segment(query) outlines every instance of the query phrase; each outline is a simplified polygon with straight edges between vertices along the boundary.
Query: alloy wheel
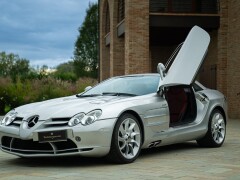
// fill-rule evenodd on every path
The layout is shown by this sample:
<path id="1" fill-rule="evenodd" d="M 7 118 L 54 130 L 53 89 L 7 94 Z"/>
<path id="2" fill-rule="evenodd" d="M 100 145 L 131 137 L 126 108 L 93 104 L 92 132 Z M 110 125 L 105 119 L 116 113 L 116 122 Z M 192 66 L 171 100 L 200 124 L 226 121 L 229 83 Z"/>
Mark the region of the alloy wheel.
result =
<path id="1" fill-rule="evenodd" d="M 217 144 L 221 144 L 224 141 L 226 130 L 225 122 L 223 117 L 222 114 L 218 113 L 215 113 L 212 118 L 211 129 L 213 139 Z"/>
<path id="2" fill-rule="evenodd" d="M 126 118 L 120 125 L 119 127 L 118 134 L 118 146 L 121 153 L 126 159 L 131 159 L 135 157 L 138 153 L 140 149 L 141 140 L 140 129 L 139 125 L 138 124 L 135 119 L 130 118 Z"/>

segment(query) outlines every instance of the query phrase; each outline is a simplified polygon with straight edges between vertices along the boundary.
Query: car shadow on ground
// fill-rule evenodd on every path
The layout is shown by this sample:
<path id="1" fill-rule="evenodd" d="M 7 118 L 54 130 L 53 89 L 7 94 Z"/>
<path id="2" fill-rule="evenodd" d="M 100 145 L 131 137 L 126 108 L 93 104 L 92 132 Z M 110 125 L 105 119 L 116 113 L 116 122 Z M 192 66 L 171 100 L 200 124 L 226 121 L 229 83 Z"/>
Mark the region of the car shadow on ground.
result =
<path id="1" fill-rule="evenodd" d="M 19 157 L 8 159 L 6 160 L 8 164 L 11 164 L 15 166 L 36 167 L 50 167 L 48 168 L 55 167 L 81 167 L 102 166 L 110 166 L 114 165 L 114 163 L 109 162 L 106 158 L 88 158 L 76 156 L 70 156 L 68 157 L 59 157 L 51 158 L 53 157 L 42 158 L 44 157 L 38 158 L 23 158 Z M 140 156 L 138 157 L 138 161 L 142 161 L 140 160 L 156 156 L 159 158 L 164 157 L 165 154 L 172 153 L 178 153 L 178 152 L 183 150 L 187 152 L 187 151 L 195 149 L 199 147 L 196 142 L 187 142 L 183 143 L 177 144 L 148 149 L 143 149 L 141 152 Z"/>

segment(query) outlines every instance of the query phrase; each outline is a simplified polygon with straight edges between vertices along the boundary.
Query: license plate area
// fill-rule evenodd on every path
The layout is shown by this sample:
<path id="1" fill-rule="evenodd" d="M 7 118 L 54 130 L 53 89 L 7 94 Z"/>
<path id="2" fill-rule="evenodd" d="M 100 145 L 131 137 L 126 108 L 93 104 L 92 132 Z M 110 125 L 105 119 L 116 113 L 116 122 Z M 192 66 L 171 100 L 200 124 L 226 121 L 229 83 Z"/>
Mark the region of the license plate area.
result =
<path id="1" fill-rule="evenodd" d="M 50 142 L 63 141 L 67 141 L 67 131 L 63 130 L 59 131 L 53 131 L 43 132 L 39 132 L 38 135 L 39 142 Z"/>

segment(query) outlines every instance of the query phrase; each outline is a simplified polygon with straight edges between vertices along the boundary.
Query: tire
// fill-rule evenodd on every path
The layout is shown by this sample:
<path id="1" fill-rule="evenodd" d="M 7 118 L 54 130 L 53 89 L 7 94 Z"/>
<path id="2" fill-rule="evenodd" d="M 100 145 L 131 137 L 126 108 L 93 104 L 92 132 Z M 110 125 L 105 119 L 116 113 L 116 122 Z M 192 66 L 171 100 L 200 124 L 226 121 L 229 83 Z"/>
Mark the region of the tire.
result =
<path id="1" fill-rule="evenodd" d="M 122 164 L 131 163 L 137 159 L 141 150 L 142 140 L 142 131 L 139 123 L 136 117 L 131 114 L 122 114 L 124 115 L 120 116 L 114 128 L 113 135 L 112 134 L 111 148 L 107 158 L 109 160 L 112 162 Z"/>
<path id="2" fill-rule="evenodd" d="M 208 125 L 208 130 L 205 136 L 201 139 L 197 140 L 197 142 L 200 146 L 207 147 L 221 147 L 225 139 L 226 133 L 226 121 L 222 112 L 216 109 L 214 110 L 213 110 L 210 116 L 209 122 Z"/>

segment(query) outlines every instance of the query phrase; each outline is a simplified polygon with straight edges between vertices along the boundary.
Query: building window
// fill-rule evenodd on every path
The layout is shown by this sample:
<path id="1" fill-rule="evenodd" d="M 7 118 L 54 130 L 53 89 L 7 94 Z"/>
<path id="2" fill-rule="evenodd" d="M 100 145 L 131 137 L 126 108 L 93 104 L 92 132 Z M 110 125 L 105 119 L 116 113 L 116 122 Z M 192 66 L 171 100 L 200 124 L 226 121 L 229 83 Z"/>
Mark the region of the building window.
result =
<path id="1" fill-rule="evenodd" d="M 200 13 L 218 13 L 219 11 L 219 0 L 196 0 L 196 11 Z"/>
<path id="2" fill-rule="evenodd" d="M 180 0 L 182 1 L 176 0 L 171 0 L 171 1 L 169 0 L 169 10 L 170 12 L 183 13 L 189 13 L 194 12 L 194 1 L 196 0 Z"/>
<path id="3" fill-rule="evenodd" d="M 118 22 L 121 22 L 125 17 L 125 0 L 118 0 Z"/>
<path id="4" fill-rule="evenodd" d="M 156 12 L 175 13 L 210 13 L 208 14 L 214 13 L 218 13 L 219 9 L 219 0 L 150 0 L 150 12 Z"/>

